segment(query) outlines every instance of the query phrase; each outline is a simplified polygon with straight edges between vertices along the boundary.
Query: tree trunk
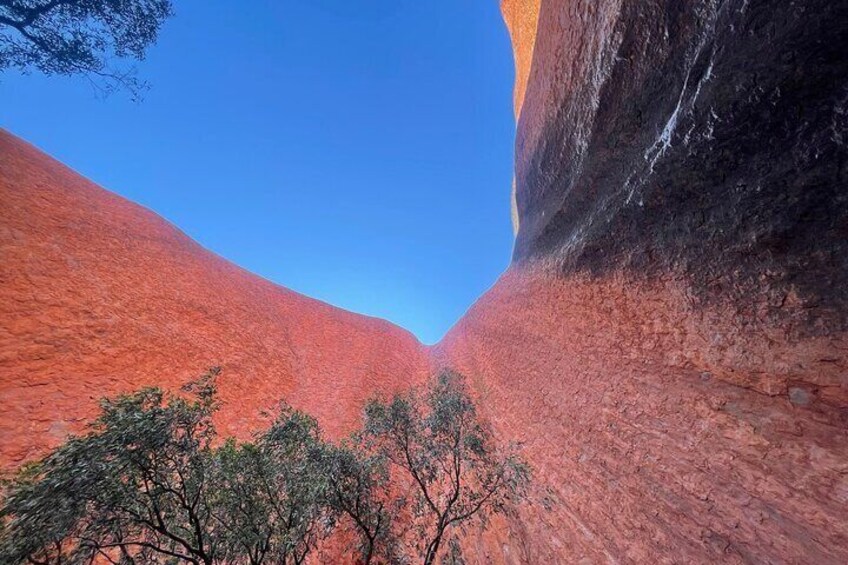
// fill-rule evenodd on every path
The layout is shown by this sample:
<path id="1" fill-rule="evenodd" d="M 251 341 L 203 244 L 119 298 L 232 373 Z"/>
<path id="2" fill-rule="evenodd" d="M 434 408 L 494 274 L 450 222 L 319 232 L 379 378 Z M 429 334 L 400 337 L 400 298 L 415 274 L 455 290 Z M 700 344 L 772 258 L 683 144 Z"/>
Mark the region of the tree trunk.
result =
<path id="1" fill-rule="evenodd" d="M 425 554 L 424 565 L 433 565 L 435 562 L 437 554 L 440 544 L 442 536 L 440 532 L 428 546 Z"/>

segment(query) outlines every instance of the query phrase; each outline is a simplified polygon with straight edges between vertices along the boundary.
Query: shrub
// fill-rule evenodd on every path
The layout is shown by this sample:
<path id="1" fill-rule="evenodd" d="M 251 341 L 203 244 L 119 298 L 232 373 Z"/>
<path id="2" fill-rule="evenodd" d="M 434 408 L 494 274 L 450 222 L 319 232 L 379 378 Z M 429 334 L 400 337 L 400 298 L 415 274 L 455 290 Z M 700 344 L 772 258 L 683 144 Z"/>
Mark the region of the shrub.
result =
<path id="1" fill-rule="evenodd" d="M 366 408 L 365 435 L 372 449 L 381 454 L 396 468 L 410 477 L 413 483 L 412 510 L 417 549 L 425 565 L 434 564 L 448 529 L 476 519 L 484 524 L 491 514 L 502 511 L 509 502 L 523 495 L 529 481 L 529 469 L 512 447 L 504 450 L 498 448 L 489 429 L 480 421 L 463 376 L 446 370 L 422 393 L 415 391 L 396 396 L 389 402 L 374 400 Z"/>
<path id="2" fill-rule="evenodd" d="M 444 544 L 448 530 L 474 520 L 486 525 L 486 519 L 523 495 L 529 480 L 529 470 L 512 447 L 499 448 L 488 428 L 479 419 L 464 379 L 456 373 L 444 372 L 426 388 L 367 404 L 363 430 L 338 444 L 325 441 L 316 420 L 283 404 L 271 427 L 248 443 L 228 439 L 218 446 L 212 417 L 217 409 L 215 380 L 220 370 L 214 369 L 184 389 L 185 395 L 171 395 L 153 387 L 102 402 L 102 413 L 83 436 L 72 437 L 41 461 L 25 467 L 6 485 L 0 512 L 0 562 L 9 564 L 156 563 L 226 564 L 230 565 L 301 564 L 336 527 L 350 532 L 364 564 L 406 562 L 416 554 L 427 565 L 434 563 L 443 545 L 448 545 L 448 562 L 463 562 L 456 538 Z"/>

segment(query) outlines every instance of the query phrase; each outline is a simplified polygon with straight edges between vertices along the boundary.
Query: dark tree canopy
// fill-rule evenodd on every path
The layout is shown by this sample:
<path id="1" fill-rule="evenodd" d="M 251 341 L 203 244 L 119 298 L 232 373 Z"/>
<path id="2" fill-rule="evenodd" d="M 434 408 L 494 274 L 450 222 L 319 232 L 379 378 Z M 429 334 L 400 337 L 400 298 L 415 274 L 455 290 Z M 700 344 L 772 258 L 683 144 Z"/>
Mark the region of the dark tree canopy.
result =
<path id="1" fill-rule="evenodd" d="M 270 429 L 253 443 L 238 444 L 231 440 L 219 447 L 212 446 L 215 434 L 211 418 L 216 408 L 214 380 L 215 370 L 187 389 L 188 397 L 169 395 L 151 388 L 103 402 L 103 413 L 85 436 L 73 437 L 44 460 L 23 470 L 7 487 L 7 494 L 0 511 L 0 564 L 60 565 L 186 563 L 197 565 L 225 564 L 229 565 L 302 564 L 330 523 L 321 501 L 322 479 L 311 458 L 319 440 L 317 424 L 309 416 L 284 407 Z"/>
<path id="2" fill-rule="evenodd" d="M 8 495 L 0 512 L 4 527 L 0 539 L 0 563 L 83 564 L 105 560 L 123 564 L 164 562 L 166 557 L 197 565 L 212 563 L 220 545 L 212 516 L 208 467 L 214 433 L 210 418 L 215 409 L 213 371 L 192 387 L 193 399 L 169 396 L 157 389 L 147 389 L 103 402 L 101 416 L 86 435 L 72 438 L 42 461 L 28 468 L 8 486 Z"/>
<path id="3" fill-rule="evenodd" d="M 325 481 L 325 502 L 338 518 L 338 523 L 349 528 L 358 540 L 358 552 L 364 565 L 375 563 L 393 563 L 398 561 L 398 549 L 392 528 L 396 502 L 391 498 L 388 470 L 385 460 L 381 456 L 370 453 L 362 449 L 362 445 L 355 439 L 338 445 L 325 444 L 317 455 Z"/>
<path id="4" fill-rule="evenodd" d="M 445 370 L 422 392 L 414 390 L 404 395 L 397 395 L 389 402 L 374 400 L 367 406 L 364 434 L 372 449 L 384 456 L 396 470 L 406 475 L 412 484 L 412 495 L 409 501 L 416 552 L 422 556 L 424 565 L 434 564 L 450 530 L 474 520 L 484 524 L 490 515 L 504 511 L 511 502 L 520 501 L 524 495 L 530 478 L 529 467 L 517 454 L 514 446 L 499 447 L 490 430 L 478 416 L 464 377 L 457 373 Z M 458 545 L 451 543 L 448 559 L 456 564 L 462 561 Z"/>
<path id="5" fill-rule="evenodd" d="M 173 14 L 171 0 L 0 0 L 0 71 L 14 67 L 26 73 L 33 69 L 49 74 L 84 75 L 98 91 L 107 92 L 123 87 L 137 96 L 145 84 L 138 81 L 132 68 L 118 68 L 112 63 L 117 59 L 143 60 L 147 49 L 155 43 L 162 23 Z"/>
<path id="6" fill-rule="evenodd" d="M 325 480 L 315 456 L 322 444 L 318 423 L 309 416 L 284 405 L 270 429 L 256 438 L 255 442 L 239 444 L 231 440 L 216 451 L 214 466 L 217 470 L 215 516 L 224 534 L 226 554 L 221 556 L 221 562 L 234 565 L 291 564 L 302 564 L 329 530 L 333 511 L 325 506 L 323 498 Z"/>
<path id="7" fill-rule="evenodd" d="M 315 419 L 284 404 L 270 427 L 249 442 L 217 441 L 212 419 L 217 408 L 215 380 L 219 372 L 215 368 L 176 395 L 152 388 L 102 401 L 102 413 L 84 435 L 72 437 L 42 460 L 25 468 L 0 488 L 0 563 L 12 565 L 176 564 L 211 565 L 301 565 L 320 548 L 321 542 L 338 529 L 337 540 L 348 543 L 363 564 L 434 563 L 440 554 L 451 565 L 463 564 L 459 541 L 450 535 L 464 524 L 504 510 L 510 501 L 520 501 L 528 480 L 528 468 L 510 448 L 501 449 L 478 417 L 462 376 L 445 372 L 424 391 L 413 391 L 386 402 L 375 400 L 367 406 L 364 430 L 337 444 L 324 439 Z"/>

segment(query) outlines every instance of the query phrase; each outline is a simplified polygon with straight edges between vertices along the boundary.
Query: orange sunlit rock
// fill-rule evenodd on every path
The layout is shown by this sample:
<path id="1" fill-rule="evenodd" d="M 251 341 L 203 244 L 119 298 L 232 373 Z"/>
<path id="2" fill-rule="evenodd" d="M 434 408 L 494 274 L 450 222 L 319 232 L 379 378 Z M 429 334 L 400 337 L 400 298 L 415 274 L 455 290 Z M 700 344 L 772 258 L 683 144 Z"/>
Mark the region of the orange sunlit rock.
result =
<path id="1" fill-rule="evenodd" d="M 541 0 L 501 0 L 501 9 L 503 17 L 509 31 L 513 46 L 515 70 L 514 103 L 514 112 L 517 119 L 519 116 L 531 67 Z"/>
<path id="2" fill-rule="evenodd" d="M 542 271 L 513 268 L 478 302 L 434 350 L 437 365 L 449 366 L 473 377 L 482 410 L 504 441 L 521 441 L 535 471 L 532 504 L 523 507 L 515 519 L 494 522 L 497 527 L 467 542 L 481 562 L 533 563 L 674 562 L 764 562 L 785 559 L 814 563 L 842 563 L 848 555 L 848 523 L 845 519 L 847 452 L 845 358 L 833 359 L 834 353 L 848 349 L 844 336 L 793 343 L 781 329 L 741 327 L 731 322 L 732 303 L 720 310 L 698 311 L 687 304 L 685 284 L 673 277 L 651 284 L 618 275 L 599 280 L 580 278 L 567 279 Z"/>
<path id="3" fill-rule="evenodd" d="M 361 402 L 374 391 L 398 390 L 423 378 L 428 368 L 424 349 L 411 334 L 387 322 L 343 311 L 273 284 L 239 268 L 203 248 L 160 217 L 97 186 L 12 135 L 0 131 L 0 411 L 0 461 L 5 469 L 43 454 L 96 413 L 99 398 L 152 385 L 175 389 L 215 364 L 224 367 L 219 384 L 224 405 L 218 421 L 221 433 L 245 437 L 258 428 L 260 410 L 273 408 L 282 398 L 314 414 L 332 435 L 344 433 L 359 421 Z"/>

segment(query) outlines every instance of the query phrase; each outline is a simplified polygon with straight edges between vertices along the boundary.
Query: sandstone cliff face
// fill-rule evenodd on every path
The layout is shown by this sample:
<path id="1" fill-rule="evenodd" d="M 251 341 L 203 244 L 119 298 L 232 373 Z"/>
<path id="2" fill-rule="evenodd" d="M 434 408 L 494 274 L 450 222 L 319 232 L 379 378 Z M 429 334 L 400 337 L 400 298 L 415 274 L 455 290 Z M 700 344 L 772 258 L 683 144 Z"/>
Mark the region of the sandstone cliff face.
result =
<path id="1" fill-rule="evenodd" d="M 470 375 L 484 413 L 504 441 L 522 441 L 535 471 L 535 491 L 529 505 L 483 534 L 470 531 L 464 542 L 471 563 L 843 563 L 848 562 L 848 248 L 845 135 L 848 98 L 848 3 L 831 1 L 503 0 L 504 15 L 516 45 L 516 196 L 519 225 L 513 265 L 438 345 L 428 350 L 388 323 L 344 312 L 258 279 L 200 248 L 160 218 L 93 185 L 6 133 L 0 137 L 0 461 L 6 468 L 41 454 L 92 415 L 97 397 L 152 383 L 175 388 L 211 364 L 224 364 L 222 431 L 242 435 L 259 426 L 255 413 L 283 398 L 316 414 L 335 436 L 355 423 L 362 400 L 374 392 L 406 387 L 445 365 Z"/>
<path id="2" fill-rule="evenodd" d="M 315 414 L 332 435 L 343 433 L 359 421 L 361 403 L 375 390 L 404 388 L 427 375 L 426 352 L 412 335 L 386 322 L 349 313 L 289 291 L 242 270 L 207 251 L 156 215 L 96 186 L 10 134 L 0 131 L 0 415 L 0 462 L 5 469 L 44 453 L 96 412 L 98 398 L 155 384 L 175 389 L 213 365 L 224 366 L 220 387 L 224 407 L 218 420 L 222 433 L 243 436 L 257 429 L 259 410 L 274 407 L 282 398 Z"/>
<path id="3" fill-rule="evenodd" d="M 756 340 L 723 319 L 716 322 L 687 303 L 687 288 L 673 278 L 648 283 L 619 275 L 596 278 L 569 276 L 533 268 L 513 268 L 480 300 L 437 347 L 434 356 L 440 362 L 474 377 L 482 408 L 504 440 L 521 441 L 534 468 L 536 488 L 531 505 L 487 535 L 468 542 L 481 563 L 668 563 L 747 562 L 842 563 L 848 556 L 848 441 L 845 403 L 822 393 L 827 389 L 812 382 L 845 380 L 845 338 L 825 344 L 788 343 L 776 329 Z M 746 386 L 749 380 L 782 382 L 768 393 Z M 777 366 L 785 361 L 797 371 L 785 383 Z M 810 357 L 806 347 L 817 351 L 819 362 L 806 367 L 799 359 Z"/>
<path id="4" fill-rule="evenodd" d="M 820 0 L 790 2 L 697 0 L 690 2 L 592 1 L 570 0 L 542 2 L 530 76 L 519 124 L 516 152 L 517 201 L 521 227 L 515 246 L 516 262 L 540 258 L 559 261 L 564 273 L 585 272 L 601 275 L 621 269 L 648 277 L 653 272 L 678 272 L 687 278 L 700 301 L 716 297 L 749 304 L 751 292 L 768 301 L 767 313 L 782 319 L 787 296 L 812 306 L 806 334 L 819 334 L 845 330 L 848 313 L 848 202 L 845 133 L 848 124 L 847 3 Z"/>
<path id="5" fill-rule="evenodd" d="M 840 2 L 546 0 L 511 4 L 508 20 L 539 11 L 532 62 L 518 124 L 515 183 L 519 223 L 513 266 L 444 339 L 433 353 L 438 362 L 477 376 L 483 406 L 504 438 L 524 440 L 537 472 L 537 505 L 474 542 L 478 556 L 500 562 L 740 562 L 845 563 L 848 559 L 848 341 L 845 336 L 848 215 L 845 136 L 848 87 L 848 4 Z"/>

